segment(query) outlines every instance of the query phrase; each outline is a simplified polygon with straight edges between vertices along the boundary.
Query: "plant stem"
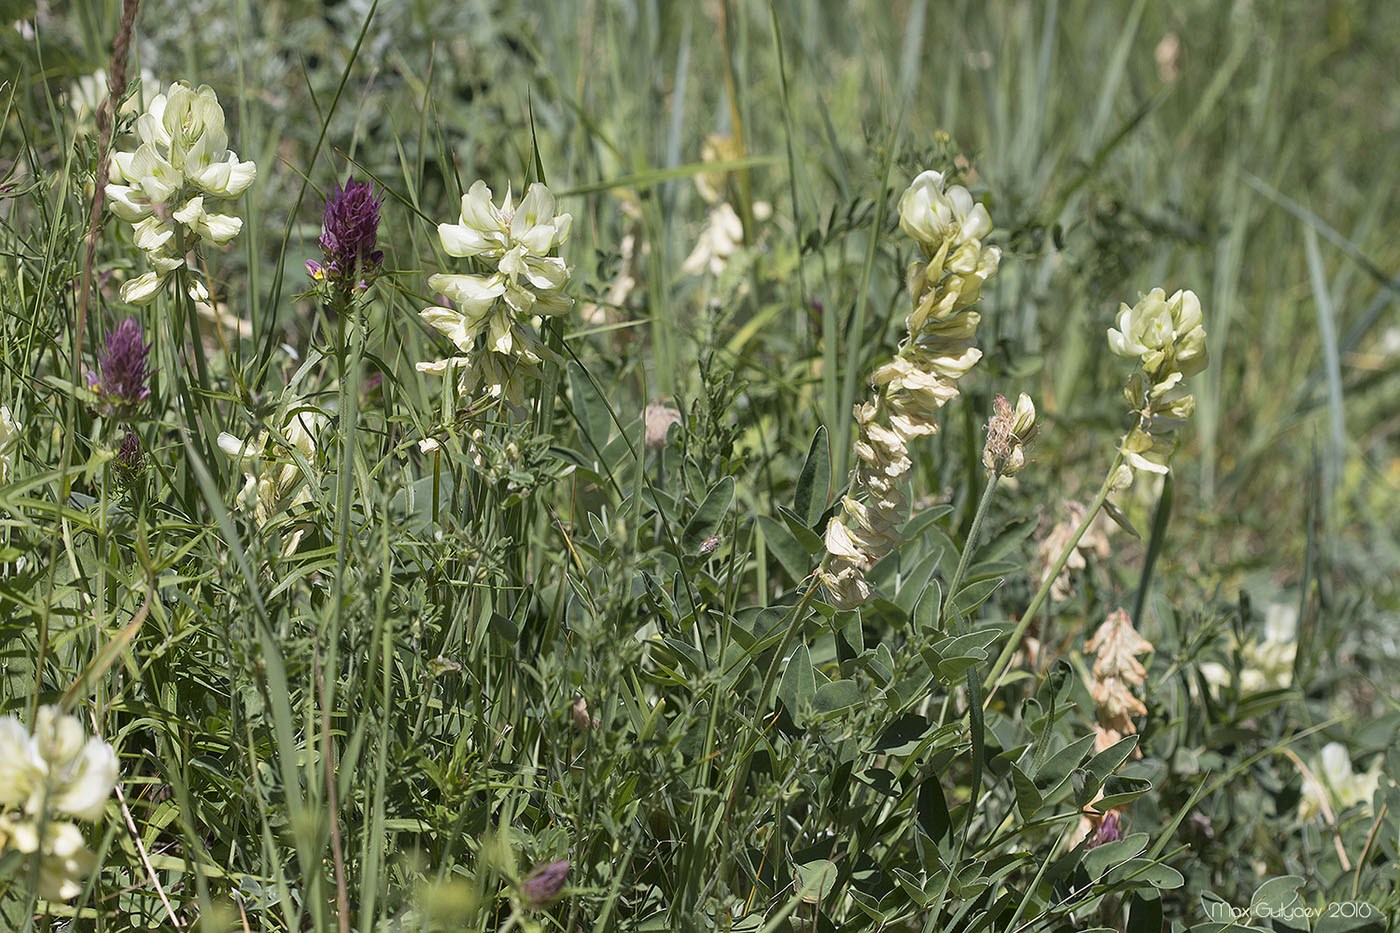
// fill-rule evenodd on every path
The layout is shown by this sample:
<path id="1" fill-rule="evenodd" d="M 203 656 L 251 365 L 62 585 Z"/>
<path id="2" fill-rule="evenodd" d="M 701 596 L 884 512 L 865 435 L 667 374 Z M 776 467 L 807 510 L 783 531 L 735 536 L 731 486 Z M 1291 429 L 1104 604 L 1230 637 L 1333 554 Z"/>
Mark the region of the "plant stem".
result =
<path id="1" fill-rule="evenodd" d="M 949 584 L 940 618 L 946 618 L 948 611 L 953 608 L 953 603 L 966 571 L 977 542 L 994 491 L 1000 478 L 999 473 L 991 472 L 983 491 L 956 570 Z M 961 629 L 961 619 L 959 619 L 959 629 Z"/>
<path id="2" fill-rule="evenodd" d="M 1055 581 L 1069 557 L 1106 501 L 1111 489 L 1112 481 L 1123 459 L 1123 452 L 1119 449 L 1096 496 L 1073 535 L 1044 579 L 1018 624 L 1007 641 L 1002 652 L 984 680 L 989 700 L 996 685 L 1008 666 L 1026 631 L 1045 601 Z"/>

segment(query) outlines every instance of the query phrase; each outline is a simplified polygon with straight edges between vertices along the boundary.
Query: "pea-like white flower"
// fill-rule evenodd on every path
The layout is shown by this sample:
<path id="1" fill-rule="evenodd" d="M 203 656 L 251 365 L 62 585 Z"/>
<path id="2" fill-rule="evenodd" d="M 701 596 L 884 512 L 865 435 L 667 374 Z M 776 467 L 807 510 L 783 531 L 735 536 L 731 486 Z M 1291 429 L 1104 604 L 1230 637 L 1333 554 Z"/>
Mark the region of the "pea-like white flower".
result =
<path id="1" fill-rule="evenodd" d="M 991 229 L 991 220 L 984 206 L 976 202 L 964 186 L 956 185 L 945 188 L 944 175 L 932 169 L 918 175 L 902 195 L 899 204 L 900 224 L 904 232 L 919 243 L 927 255 L 933 256 L 945 245 L 954 249 L 965 243 L 981 240 Z"/>
<path id="2" fill-rule="evenodd" d="M 1381 781 L 1381 760 L 1378 755 L 1367 772 L 1354 773 L 1350 754 L 1344 744 L 1333 742 L 1323 747 L 1310 776 L 1305 776 L 1299 807 L 1299 819 L 1306 821 L 1312 819 L 1322 810 L 1324 802 L 1329 804 L 1334 818 L 1347 809 L 1360 805 L 1368 816 L 1371 811 L 1371 802 Z"/>
<path id="3" fill-rule="evenodd" d="M 39 895 L 52 900 L 70 899 L 80 893 L 82 885 L 95 866 L 95 857 L 87 848 L 81 831 L 72 823 L 48 816 L 68 816 L 87 821 L 100 820 L 117 778 L 118 762 L 114 749 L 97 737 L 88 737 L 79 720 L 48 705 L 39 709 L 32 734 L 16 716 L 0 718 L 0 815 L 0 853 L 10 848 L 27 858 L 39 859 Z"/>
<path id="4" fill-rule="evenodd" d="M 245 440 L 226 432 L 219 433 L 217 444 L 224 453 L 239 462 L 245 476 L 245 484 L 238 497 L 240 507 L 251 510 L 256 524 L 263 528 L 288 511 L 313 500 L 301 463 L 315 469 L 319 435 L 328 421 L 325 415 L 298 397 L 292 395 L 283 404 L 284 415 L 280 428 L 282 437 L 275 440 L 266 431 Z M 305 532 L 305 528 L 297 528 L 289 536 L 282 549 L 284 558 L 295 552 Z"/>
<path id="5" fill-rule="evenodd" d="M 713 275 L 721 275 L 730 259 L 743 245 L 743 227 L 740 218 L 728 202 L 722 202 L 712 209 L 695 247 L 682 264 L 681 271 L 688 275 L 697 275 L 707 270 Z"/>
<path id="6" fill-rule="evenodd" d="M 133 224 L 135 244 L 148 255 L 154 270 L 123 284 L 121 299 L 137 304 L 149 303 L 161 289 L 171 273 L 185 264 L 184 253 L 202 239 L 223 246 L 241 231 L 242 221 L 238 217 L 209 210 L 217 201 L 239 197 L 257 176 L 253 161 L 241 161 L 229 147 L 224 115 L 214 91 L 206 85 L 195 90 L 183 82 L 175 82 L 165 94 L 156 95 L 135 123 L 139 144 L 133 152 L 115 152 L 110 163 L 106 192 L 109 209 L 119 218 Z"/>
<path id="7" fill-rule="evenodd" d="M 497 261 L 519 246 L 527 253 L 540 258 L 567 240 L 573 219 L 569 213 L 554 214 L 555 200 L 547 186 L 541 183 L 531 184 L 518 207 L 513 207 L 509 189 L 500 206 L 493 204 L 491 189 L 479 179 L 461 199 L 460 223 L 456 224 L 440 223 L 438 229 L 444 250 L 451 255 L 461 257 L 477 256 Z"/>
<path id="8" fill-rule="evenodd" d="M 444 251 L 453 256 L 475 259 L 495 268 L 487 274 L 441 273 L 429 277 L 430 288 L 447 298 L 450 306 L 438 305 L 422 309 L 420 316 L 432 327 L 450 340 L 462 355 L 451 359 L 416 364 L 419 371 L 440 376 L 449 370 L 457 374 L 459 392 L 518 401 L 522 396 L 522 378 L 535 374 L 537 363 L 555 359 L 538 335 L 535 318 L 566 315 L 574 303 L 564 292 L 571 272 L 562 258 L 548 254 L 566 241 L 573 225 L 570 213 L 555 213 L 555 197 L 543 183 L 531 184 L 519 205 L 514 205 L 509 190 L 500 205 L 493 202 L 490 188 L 479 179 L 462 198 L 458 223 L 437 226 Z"/>
<path id="9" fill-rule="evenodd" d="M 14 456 L 18 443 L 21 426 L 14 418 L 8 406 L 0 406 L 0 483 L 5 483 L 9 481 L 13 471 Z"/>
<path id="10" fill-rule="evenodd" d="M 1197 296 L 1189 290 L 1179 290 L 1167 299 L 1163 289 L 1157 287 L 1132 307 L 1122 304 L 1115 329 L 1108 330 L 1110 349 L 1118 356 L 1141 359 L 1144 369 L 1152 375 L 1166 367 L 1170 372 L 1188 376 L 1198 373 L 1206 367 L 1205 331 L 1203 327 L 1201 307 Z"/>
<path id="11" fill-rule="evenodd" d="M 85 881 L 96 867 L 96 857 L 87 847 L 82 832 L 72 822 L 50 821 L 43 825 L 42 838 L 40 832 L 40 820 L 14 813 L 0 816 L 0 851 L 11 849 L 27 858 L 37 858 L 39 866 L 37 893 L 48 901 L 69 900 L 81 893 Z"/>
<path id="12" fill-rule="evenodd" d="M 0 718 L 0 805 L 21 807 L 32 816 L 40 813 L 46 803 L 51 810 L 89 821 L 100 819 L 117 776 L 117 757 L 111 746 L 96 737 L 87 737 L 81 723 L 74 717 L 60 713 L 55 707 L 45 706 L 38 711 L 32 736 L 16 716 Z"/>

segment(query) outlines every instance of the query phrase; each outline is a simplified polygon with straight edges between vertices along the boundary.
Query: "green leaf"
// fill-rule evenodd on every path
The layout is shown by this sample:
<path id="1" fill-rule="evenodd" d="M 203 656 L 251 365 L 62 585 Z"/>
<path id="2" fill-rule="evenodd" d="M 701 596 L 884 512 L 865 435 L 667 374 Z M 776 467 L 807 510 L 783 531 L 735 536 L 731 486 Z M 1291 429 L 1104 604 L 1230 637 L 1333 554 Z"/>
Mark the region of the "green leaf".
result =
<path id="1" fill-rule="evenodd" d="M 917 816 L 919 824 L 928 837 L 936 842 L 948 835 L 951 830 L 952 823 L 944 794 L 937 776 L 933 772 L 925 775 L 920 787 L 917 799 Z"/>
<path id="2" fill-rule="evenodd" d="M 921 559 L 903 580 L 893 602 L 907 614 L 914 610 L 917 602 L 922 596 L 937 567 L 941 554 L 935 551 Z"/>
<path id="3" fill-rule="evenodd" d="M 795 539 L 811 554 L 824 550 L 824 538 L 812 531 L 794 512 L 782 506 L 778 506 L 778 513 Z"/>
<path id="4" fill-rule="evenodd" d="M 909 713 L 900 717 L 886 727 L 874 744 L 870 748 L 870 752 L 892 755 L 903 755 L 914 751 L 930 729 L 930 723 L 926 718 L 915 713 Z"/>
<path id="5" fill-rule="evenodd" d="M 956 596 L 954 602 L 959 614 L 965 618 L 984 602 L 1001 586 L 1002 578 L 998 577 L 974 582 L 964 587 Z"/>
<path id="6" fill-rule="evenodd" d="M 571 399 L 575 417 L 581 432 L 589 443 L 601 453 L 609 438 L 611 418 L 607 405 L 595 387 L 592 380 L 578 363 L 570 362 L 568 369 Z"/>
<path id="7" fill-rule="evenodd" d="M 1110 884 L 1127 881 L 1134 886 L 1148 885 L 1160 890 L 1174 889 L 1184 884 L 1184 878 L 1179 872 L 1167 865 L 1144 858 L 1133 858 L 1109 871 L 1104 880 Z"/>
<path id="8" fill-rule="evenodd" d="M 1070 743 L 1053 754 L 1038 768 L 1033 770 L 1032 774 L 1037 786 L 1044 793 L 1048 793 L 1056 787 L 1079 765 L 1094 743 L 1095 736 L 1090 734 Z"/>
<path id="9" fill-rule="evenodd" d="M 1140 539 L 1141 535 L 1135 528 L 1127 516 L 1120 508 L 1110 501 L 1105 500 L 1103 504 L 1103 509 L 1116 524 L 1135 538 Z"/>
<path id="10" fill-rule="evenodd" d="M 1097 880 L 1110 868 L 1139 855 L 1146 849 L 1149 837 L 1146 833 L 1134 833 L 1116 841 L 1103 844 L 1091 849 L 1085 854 L 1081 864 L 1091 879 Z"/>
<path id="11" fill-rule="evenodd" d="M 830 713 L 856 706 L 866 701 L 866 695 L 854 681 L 843 679 L 824 684 L 817 688 L 814 705 L 818 713 Z"/>
<path id="12" fill-rule="evenodd" d="M 731 476 L 726 476 L 712 487 L 699 507 L 686 526 L 682 535 L 682 545 L 685 553 L 692 555 L 698 554 L 703 543 L 718 531 L 733 502 L 735 493 L 735 479 Z"/>
<path id="13" fill-rule="evenodd" d="M 796 485 L 793 508 L 796 515 L 804 521 L 807 527 L 814 527 L 826 508 L 829 495 L 831 475 L 831 460 L 826 428 L 820 425 L 815 433 Z"/>
<path id="14" fill-rule="evenodd" d="M 917 602 L 913 614 L 914 629 L 921 634 L 931 634 L 940 630 L 940 616 L 942 600 L 942 592 L 940 583 L 936 580 L 930 580 Z"/>
<path id="15" fill-rule="evenodd" d="M 1284 917 L 1289 909 L 1300 903 L 1299 890 L 1304 883 L 1304 878 L 1296 875 L 1286 875 L 1269 879 L 1256 889 L 1250 904 L 1251 915 L 1262 917 Z"/>
<path id="16" fill-rule="evenodd" d="M 1146 779 L 1117 776 L 1108 778 L 1103 787 L 1103 797 L 1093 803 L 1094 807 L 1102 812 L 1126 804 L 1152 789 L 1152 783 Z"/>
<path id="17" fill-rule="evenodd" d="M 837 880 L 839 873 L 835 863 L 827 859 L 817 859 L 796 866 L 799 882 L 799 892 L 803 901 L 810 903 L 820 902 L 829 894 Z"/>
<path id="18" fill-rule="evenodd" d="M 1126 933 L 1160 933 L 1164 926 L 1164 918 L 1161 896 L 1156 891 L 1145 891 L 1132 893 L 1129 898 L 1129 912 Z"/>
<path id="19" fill-rule="evenodd" d="M 1016 800 L 1017 809 L 1023 819 L 1028 820 L 1042 805 L 1043 799 L 1034 782 L 1018 766 L 1012 764 L 1012 777 Z"/>
<path id="20" fill-rule="evenodd" d="M 969 668 L 979 662 L 987 659 L 986 646 L 995 640 L 999 633 L 997 629 L 985 629 L 958 636 L 944 639 L 932 647 L 931 652 L 934 657 L 934 673 L 946 683 L 950 684 Z"/>
<path id="21" fill-rule="evenodd" d="M 1139 738 L 1135 735 L 1129 735 L 1093 757 L 1085 767 L 1091 776 L 1097 778 L 1100 784 L 1116 771 L 1127 759 L 1137 744 Z"/>
<path id="22" fill-rule="evenodd" d="M 769 516 L 759 515 L 756 521 L 767 545 L 794 582 L 799 582 L 807 577 L 812 567 L 811 554 L 799 543 L 785 526 Z"/>
<path id="23" fill-rule="evenodd" d="M 814 670 L 811 663 L 809 651 L 806 645 L 801 645 L 793 653 L 789 659 L 779 686 L 778 694 L 784 705 L 795 722 L 801 723 L 802 711 L 813 703 L 817 689 Z"/>

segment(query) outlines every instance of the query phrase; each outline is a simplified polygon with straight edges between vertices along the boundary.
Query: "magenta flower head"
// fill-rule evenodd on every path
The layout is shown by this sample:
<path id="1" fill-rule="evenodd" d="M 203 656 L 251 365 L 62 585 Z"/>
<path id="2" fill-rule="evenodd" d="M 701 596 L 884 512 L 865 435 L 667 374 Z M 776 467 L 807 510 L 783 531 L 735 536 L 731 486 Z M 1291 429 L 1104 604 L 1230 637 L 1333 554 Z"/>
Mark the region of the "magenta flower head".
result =
<path id="1" fill-rule="evenodd" d="M 108 333 L 105 349 L 99 358 L 100 374 L 89 371 L 87 375 L 89 386 L 100 398 L 100 411 L 108 417 L 129 420 L 136 416 L 138 408 L 150 395 L 147 361 L 150 345 L 144 342 L 142 329 L 136 318 L 126 318 Z"/>
<path id="2" fill-rule="evenodd" d="M 548 905 L 559 897 L 565 883 L 570 867 L 570 860 L 564 859 L 536 867 L 523 882 L 521 894 L 526 906 L 533 908 L 538 908 Z"/>
<path id="3" fill-rule="evenodd" d="M 319 240 L 324 262 L 307 261 L 307 270 L 315 280 L 327 282 L 334 292 L 344 295 L 367 288 L 369 280 L 378 270 L 384 254 L 376 248 L 381 202 L 376 198 L 371 184 L 350 179 L 342 188 L 338 183 L 327 200 L 324 212 L 322 232 Z"/>

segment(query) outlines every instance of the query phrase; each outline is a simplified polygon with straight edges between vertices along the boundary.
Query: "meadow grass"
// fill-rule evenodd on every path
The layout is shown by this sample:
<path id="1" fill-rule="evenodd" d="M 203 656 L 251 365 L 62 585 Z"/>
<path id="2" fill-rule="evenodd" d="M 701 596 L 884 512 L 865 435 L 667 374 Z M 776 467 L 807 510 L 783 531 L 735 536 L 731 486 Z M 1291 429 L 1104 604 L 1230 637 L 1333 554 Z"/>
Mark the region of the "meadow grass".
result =
<path id="1" fill-rule="evenodd" d="M 54 704 L 117 750 L 117 790 L 82 834 L 95 857 L 73 896 L 42 896 L 44 863 L 16 828 L 66 821 L 52 773 L 34 805 L 0 760 L 0 930 L 1215 930 L 1248 909 L 1251 929 L 1384 930 L 1400 910 L 1400 694 L 1396 286 L 1397 13 L 1387 3 L 718 2 L 142 2 L 126 69 L 138 104 L 118 118 L 111 151 L 133 150 L 135 113 L 178 80 L 216 90 L 238 158 L 257 163 L 257 179 L 223 208 L 243 221 L 228 245 L 201 244 L 150 305 L 120 298 L 149 264 L 128 223 L 104 210 L 88 250 L 94 196 L 109 153 L 77 82 L 110 62 L 124 4 L 108 0 L 61 9 L 26 1 L 5 8 L 0 112 L 0 401 L 10 418 L 0 435 L 0 711 L 27 730 Z M 917 244 L 901 226 L 901 192 L 930 168 L 986 206 L 1001 264 L 981 289 L 980 359 L 908 454 L 895 545 L 861 567 L 874 596 L 855 609 L 826 588 L 828 525 L 861 490 L 854 406 L 872 399 L 872 375 L 903 351 Z M 522 324 L 540 352 L 515 406 L 421 363 L 457 355 L 419 312 L 442 303 L 431 275 L 492 272 L 494 258 L 453 256 L 439 232 L 478 178 L 500 198 L 546 183 L 573 227 L 535 258 L 563 257 L 573 309 Z M 1134 361 L 1107 352 L 1119 310 L 1157 287 L 1199 295 L 1210 365 L 1186 381 L 1196 399 L 1165 478 L 1112 486 Z M 343 292 L 312 276 L 327 197 L 349 177 L 375 186 L 381 262 Z M 147 399 L 115 411 L 106 362 L 111 328 L 134 316 L 151 345 Z M 1038 430 L 1018 471 L 983 464 L 995 395 L 1033 398 Z M 211 302 L 186 297 L 195 277 L 210 284 Z M 479 336 L 467 360 L 498 359 Z"/>

